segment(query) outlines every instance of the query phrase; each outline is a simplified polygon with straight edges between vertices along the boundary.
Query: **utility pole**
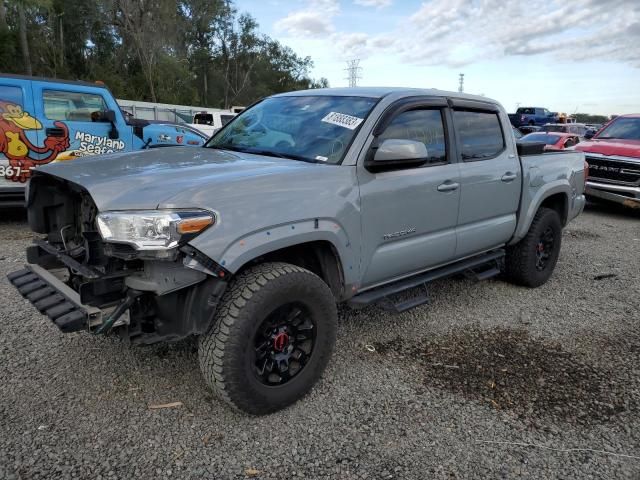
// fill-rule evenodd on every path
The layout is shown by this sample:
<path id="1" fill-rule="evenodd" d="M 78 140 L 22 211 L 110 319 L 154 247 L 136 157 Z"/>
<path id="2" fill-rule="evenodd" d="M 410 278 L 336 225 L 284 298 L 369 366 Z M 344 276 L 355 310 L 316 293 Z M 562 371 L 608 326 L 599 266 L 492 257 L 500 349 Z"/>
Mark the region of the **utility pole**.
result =
<path id="1" fill-rule="evenodd" d="M 464 93 L 464 78 L 465 74 L 464 73 L 460 73 L 459 76 L 459 87 L 458 91 L 462 93 L 463 91 Z"/>
<path id="2" fill-rule="evenodd" d="M 356 87 L 358 80 L 362 78 L 360 73 L 363 69 L 359 66 L 360 62 L 360 59 L 353 59 L 347 61 L 347 68 L 345 69 L 347 73 L 347 78 L 349 87 Z"/>

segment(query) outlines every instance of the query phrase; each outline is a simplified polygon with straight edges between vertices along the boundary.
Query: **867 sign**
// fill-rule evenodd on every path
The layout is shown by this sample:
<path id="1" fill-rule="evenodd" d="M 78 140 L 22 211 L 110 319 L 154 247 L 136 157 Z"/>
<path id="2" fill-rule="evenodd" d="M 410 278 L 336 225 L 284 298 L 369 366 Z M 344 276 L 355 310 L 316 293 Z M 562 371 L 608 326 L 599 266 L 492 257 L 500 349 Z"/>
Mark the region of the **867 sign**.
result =
<path id="1" fill-rule="evenodd" d="M 14 167 L 9 165 L 5 166 L 4 165 L 0 165 L 0 177 L 11 177 L 15 175 L 17 176 L 21 175 L 22 171 L 22 167 Z"/>

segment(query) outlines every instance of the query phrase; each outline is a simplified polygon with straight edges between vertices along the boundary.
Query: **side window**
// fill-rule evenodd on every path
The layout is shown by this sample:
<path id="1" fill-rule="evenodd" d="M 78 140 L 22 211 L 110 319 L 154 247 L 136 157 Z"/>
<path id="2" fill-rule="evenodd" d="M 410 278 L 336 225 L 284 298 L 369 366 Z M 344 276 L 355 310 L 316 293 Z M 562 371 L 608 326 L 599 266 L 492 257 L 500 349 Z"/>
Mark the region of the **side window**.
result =
<path id="1" fill-rule="evenodd" d="M 21 87 L 0 85 L 0 109 L 2 109 L 2 113 L 12 113 L 8 110 L 18 105 L 22 111 L 23 105 L 23 95 Z"/>
<path id="2" fill-rule="evenodd" d="M 236 115 L 227 115 L 221 114 L 220 117 L 222 126 L 223 126 L 230 122 L 235 116 Z"/>
<path id="3" fill-rule="evenodd" d="M 437 109 L 419 109 L 402 112 L 394 118 L 379 137 L 380 141 L 388 139 L 398 139 L 418 141 L 424 143 L 427 149 L 428 157 L 427 165 L 432 164 L 441 164 L 447 162 L 446 151 L 446 145 L 444 129 L 441 110 Z"/>
<path id="4" fill-rule="evenodd" d="M 99 114 L 107 109 L 103 99 L 101 95 L 87 93 L 49 90 L 43 91 L 44 112 L 47 119 L 54 120 L 78 121 L 89 122 L 95 122 L 100 121 L 101 115 Z"/>
<path id="5" fill-rule="evenodd" d="M 494 157 L 504 150 L 505 144 L 502 128 L 497 113 L 489 112 L 454 110 L 454 123 L 461 146 L 462 159 L 465 161 L 472 161 L 485 159 Z"/>

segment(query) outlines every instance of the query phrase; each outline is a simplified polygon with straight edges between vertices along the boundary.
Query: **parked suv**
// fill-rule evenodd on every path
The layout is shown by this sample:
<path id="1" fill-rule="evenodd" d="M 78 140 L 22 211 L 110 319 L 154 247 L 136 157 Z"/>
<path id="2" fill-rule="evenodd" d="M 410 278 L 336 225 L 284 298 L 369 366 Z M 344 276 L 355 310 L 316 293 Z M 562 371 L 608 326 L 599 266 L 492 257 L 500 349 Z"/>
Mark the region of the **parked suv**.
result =
<path id="1" fill-rule="evenodd" d="M 550 278 L 559 256 L 563 229 L 584 207 L 584 155 L 580 152 L 542 153 L 544 144 L 516 145 L 506 113 L 498 103 L 487 98 L 434 90 L 371 88 L 300 90 L 264 99 L 234 118 L 201 149 L 177 148 L 115 154 L 73 162 L 46 165 L 34 171 L 29 190 L 28 215 L 30 228 L 44 236 L 27 250 L 27 267 L 8 276 L 18 291 L 65 332 L 118 333 L 133 343 L 172 341 L 198 335 L 200 365 L 205 381 L 224 401 L 246 412 L 261 414 L 280 409 L 304 395 L 320 377 L 332 353 L 338 320 L 336 304 L 345 302 L 354 307 L 377 304 L 394 311 L 403 311 L 428 302 L 423 294 L 399 301 L 396 294 L 460 272 L 483 280 L 504 273 L 509 282 L 537 288 Z"/>

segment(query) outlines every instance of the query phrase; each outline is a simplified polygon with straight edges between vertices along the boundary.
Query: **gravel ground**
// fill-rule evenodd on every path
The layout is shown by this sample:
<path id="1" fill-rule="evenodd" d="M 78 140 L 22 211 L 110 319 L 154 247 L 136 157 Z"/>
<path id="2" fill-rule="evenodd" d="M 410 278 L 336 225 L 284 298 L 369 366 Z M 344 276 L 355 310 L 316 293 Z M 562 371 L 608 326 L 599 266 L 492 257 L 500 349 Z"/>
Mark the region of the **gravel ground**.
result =
<path id="1" fill-rule="evenodd" d="M 93 338 L 86 334 L 62 334 L 13 291 L 4 276 L 24 263 L 24 249 L 32 237 L 22 217 L 0 219 L 0 478 L 211 478 L 448 478 L 640 478 L 640 335 L 637 327 L 640 316 L 640 215 L 613 207 L 592 206 L 566 229 L 560 261 L 551 282 L 536 290 L 517 288 L 496 279 L 476 284 L 462 278 L 438 282 L 431 288 L 432 304 L 395 316 L 373 307 L 357 311 L 342 308 L 336 353 L 323 379 L 304 400 L 281 412 L 257 419 L 232 411 L 212 398 L 200 376 L 194 342 L 131 348 L 114 338 Z M 182 401 L 181 407 L 153 410 L 148 405 Z"/>

